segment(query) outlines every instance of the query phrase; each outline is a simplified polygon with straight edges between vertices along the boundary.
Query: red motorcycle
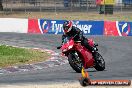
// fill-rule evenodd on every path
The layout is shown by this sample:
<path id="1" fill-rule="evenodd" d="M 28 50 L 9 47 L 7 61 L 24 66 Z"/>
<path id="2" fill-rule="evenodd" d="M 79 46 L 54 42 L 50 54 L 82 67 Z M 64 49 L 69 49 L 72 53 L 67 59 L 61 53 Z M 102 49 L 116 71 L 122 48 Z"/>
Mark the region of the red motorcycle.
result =
<path id="1" fill-rule="evenodd" d="M 83 46 L 81 45 L 81 41 L 76 41 L 72 40 L 74 39 L 74 37 L 70 38 L 67 37 L 63 43 L 63 46 L 62 44 L 61 48 L 63 55 L 67 56 L 68 58 L 69 63 L 72 68 L 77 72 L 80 73 L 82 69 L 83 66 L 86 70 L 87 69 L 93 67 L 98 71 L 103 71 L 105 68 L 105 62 L 102 56 L 98 53 L 98 49 L 97 48 L 98 44 L 95 44 L 93 40 L 92 39 L 88 39 L 88 41 L 90 45 L 90 46 L 94 47 L 95 51 L 94 54 L 95 52 L 94 57 L 91 52 Z"/>

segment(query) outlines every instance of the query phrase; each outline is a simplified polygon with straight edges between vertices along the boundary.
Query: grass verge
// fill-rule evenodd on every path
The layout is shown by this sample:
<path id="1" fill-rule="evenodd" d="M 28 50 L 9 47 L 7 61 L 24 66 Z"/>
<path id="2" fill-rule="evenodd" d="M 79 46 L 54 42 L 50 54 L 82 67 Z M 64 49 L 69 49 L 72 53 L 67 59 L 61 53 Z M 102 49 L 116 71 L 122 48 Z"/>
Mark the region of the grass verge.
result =
<path id="1" fill-rule="evenodd" d="M 50 53 L 49 55 L 48 53 L 37 50 L 31 49 L 20 48 L 9 46 L 4 45 L 0 45 L 0 67 L 6 67 L 8 66 L 19 65 L 33 63 L 46 60 L 47 59 L 50 57 Z"/>

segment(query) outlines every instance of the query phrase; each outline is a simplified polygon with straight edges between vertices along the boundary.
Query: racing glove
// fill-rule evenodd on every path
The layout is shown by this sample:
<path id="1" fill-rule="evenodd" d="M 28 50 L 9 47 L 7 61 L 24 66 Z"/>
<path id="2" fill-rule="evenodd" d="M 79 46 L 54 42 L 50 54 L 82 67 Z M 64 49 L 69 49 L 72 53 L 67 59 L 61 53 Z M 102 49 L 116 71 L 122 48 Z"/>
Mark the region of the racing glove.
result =
<path id="1" fill-rule="evenodd" d="M 58 46 L 57 49 L 59 49 L 63 46 Z"/>

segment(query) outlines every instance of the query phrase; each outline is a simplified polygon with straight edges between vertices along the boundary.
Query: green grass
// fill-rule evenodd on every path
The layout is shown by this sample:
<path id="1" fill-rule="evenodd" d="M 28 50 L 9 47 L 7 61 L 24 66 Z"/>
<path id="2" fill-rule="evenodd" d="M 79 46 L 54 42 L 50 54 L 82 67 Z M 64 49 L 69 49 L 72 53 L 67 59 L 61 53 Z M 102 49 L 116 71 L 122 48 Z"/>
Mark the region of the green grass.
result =
<path id="1" fill-rule="evenodd" d="M 0 67 L 4 67 L 16 65 L 25 64 L 34 63 L 36 62 L 43 61 L 49 58 L 50 56 L 48 53 L 39 51 L 39 50 L 28 49 L 20 48 L 13 47 L 11 46 L 1 45 L 0 48 Z"/>

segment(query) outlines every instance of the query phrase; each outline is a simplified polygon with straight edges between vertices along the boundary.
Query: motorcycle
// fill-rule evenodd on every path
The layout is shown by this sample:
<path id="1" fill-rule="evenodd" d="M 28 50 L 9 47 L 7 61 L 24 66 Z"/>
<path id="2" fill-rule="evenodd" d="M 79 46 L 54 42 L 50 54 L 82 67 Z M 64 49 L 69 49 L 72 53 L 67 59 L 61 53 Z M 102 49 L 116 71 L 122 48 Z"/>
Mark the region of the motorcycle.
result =
<path id="1" fill-rule="evenodd" d="M 94 57 L 91 52 L 91 51 L 88 50 L 88 49 L 81 45 L 81 41 L 74 41 L 74 38 L 75 36 L 71 38 L 65 37 L 67 38 L 65 38 L 63 43 L 61 47 L 60 46 L 63 55 L 64 55 L 69 58 L 68 59 L 70 65 L 73 69 L 74 70 L 78 73 L 81 73 L 82 67 L 86 68 L 85 69 L 91 68 L 95 68 L 98 71 L 103 71 L 105 68 L 105 62 L 103 58 L 99 52 L 98 51 L 98 47 L 97 49 L 98 44 L 95 44 L 93 40 L 94 39 L 88 39 L 88 41 L 91 47 L 92 46 L 94 48 L 95 52 L 94 53 Z"/>

